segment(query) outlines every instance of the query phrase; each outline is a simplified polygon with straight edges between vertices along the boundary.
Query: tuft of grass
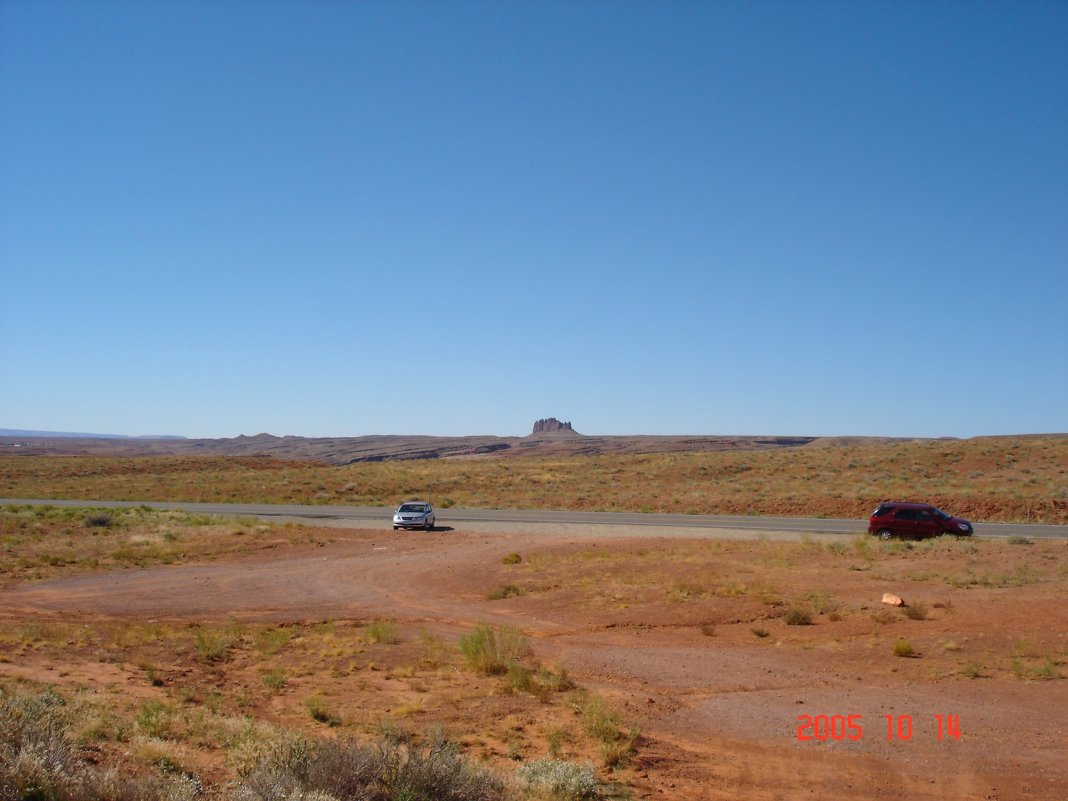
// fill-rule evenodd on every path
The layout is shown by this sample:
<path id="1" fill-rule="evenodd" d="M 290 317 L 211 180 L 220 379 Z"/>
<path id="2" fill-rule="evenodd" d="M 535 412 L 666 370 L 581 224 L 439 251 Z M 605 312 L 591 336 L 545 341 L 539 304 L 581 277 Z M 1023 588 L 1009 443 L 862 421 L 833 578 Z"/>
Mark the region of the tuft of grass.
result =
<path id="1" fill-rule="evenodd" d="M 960 675 L 970 678 L 979 678 L 983 677 L 982 671 L 983 667 L 981 664 L 973 661 L 969 661 L 959 671 Z"/>
<path id="2" fill-rule="evenodd" d="M 326 702 L 321 696 L 313 695 L 305 700 L 305 707 L 312 719 L 318 722 L 331 727 L 335 727 L 341 725 L 341 720 L 329 707 Z"/>
<path id="3" fill-rule="evenodd" d="M 825 591 L 822 590 L 818 591 L 812 591 L 805 597 L 812 605 L 817 614 L 822 615 L 835 611 L 838 607 L 838 603 Z"/>
<path id="4" fill-rule="evenodd" d="M 499 600 L 511 597 L 519 596 L 524 594 L 524 590 L 515 584 L 507 584 L 499 587 L 487 594 L 487 600 Z"/>
<path id="5" fill-rule="evenodd" d="M 287 682 L 285 671 L 279 667 L 264 670 L 263 677 L 264 685 L 277 694 L 286 686 Z"/>
<path id="6" fill-rule="evenodd" d="M 916 602 L 908 605 L 903 608 L 904 615 L 912 620 L 926 620 L 929 615 L 928 607 L 924 603 Z"/>
<path id="7" fill-rule="evenodd" d="M 808 610 L 800 607 L 791 607 L 784 613 L 784 620 L 787 625 L 793 626 L 812 625 L 812 615 Z"/>
<path id="8" fill-rule="evenodd" d="M 751 633 L 758 638 L 762 639 L 770 636 L 770 632 L 766 629 L 761 627 L 755 627 L 751 629 Z"/>
<path id="9" fill-rule="evenodd" d="M 517 663 L 513 663 L 508 669 L 507 673 L 509 686 L 512 691 L 528 693 L 544 703 L 548 703 L 553 693 L 558 693 L 574 689 L 575 685 L 564 669 L 550 670 L 543 667 L 533 671 Z"/>
<path id="10" fill-rule="evenodd" d="M 230 655 L 230 650 L 234 644 L 234 639 L 230 633 L 203 629 L 196 632 L 195 643 L 195 649 L 202 660 L 209 662 L 219 662 L 227 660 Z"/>
<path id="11" fill-rule="evenodd" d="M 282 649 L 293 637 L 292 631 L 286 628 L 268 628 L 258 633 L 254 640 L 254 646 L 257 651 L 264 655 L 273 655 Z"/>
<path id="12" fill-rule="evenodd" d="M 399 641 L 396 625 L 390 621 L 382 620 L 375 620 L 366 627 L 365 634 L 369 643 L 394 644 Z"/>
<path id="13" fill-rule="evenodd" d="M 91 513 L 84 518 L 84 523 L 86 527 L 93 528 L 107 528 L 112 526 L 115 522 L 112 514 L 100 512 L 101 513 Z"/>
<path id="14" fill-rule="evenodd" d="M 621 715 L 598 695 L 591 693 L 584 693 L 579 708 L 581 723 L 586 732 L 597 741 L 604 767 L 611 770 L 624 767 L 634 754 L 639 732 L 634 728 L 624 731 Z"/>
<path id="15" fill-rule="evenodd" d="M 1012 545 L 1029 546 L 1033 545 L 1033 540 L 1025 536 L 1019 535 L 1013 535 L 1006 541 Z"/>
<path id="16" fill-rule="evenodd" d="M 908 658 L 918 656 L 914 648 L 908 640 L 904 638 L 899 638 L 892 648 L 892 652 L 895 657 Z"/>
<path id="17" fill-rule="evenodd" d="M 520 553 L 512 552 L 502 557 L 501 564 L 510 565 L 519 564 L 523 561 Z"/>
<path id="18" fill-rule="evenodd" d="M 459 646 L 470 668 L 483 675 L 503 675 L 530 649 L 527 640 L 517 629 L 506 627 L 498 629 L 483 624 L 478 626 L 468 635 L 462 636 L 459 641 Z"/>
<path id="19" fill-rule="evenodd" d="M 561 727 L 552 727 L 546 734 L 546 738 L 550 757 L 557 759 L 562 757 L 564 744 L 569 740 L 569 734 L 567 730 Z"/>
<path id="20" fill-rule="evenodd" d="M 1032 668 L 1032 674 L 1036 679 L 1049 680 L 1060 678 L 1062 676 L 1057 669 L 1057 663 L 1051 657 L 1047 657 L 1042 664 Z"/>

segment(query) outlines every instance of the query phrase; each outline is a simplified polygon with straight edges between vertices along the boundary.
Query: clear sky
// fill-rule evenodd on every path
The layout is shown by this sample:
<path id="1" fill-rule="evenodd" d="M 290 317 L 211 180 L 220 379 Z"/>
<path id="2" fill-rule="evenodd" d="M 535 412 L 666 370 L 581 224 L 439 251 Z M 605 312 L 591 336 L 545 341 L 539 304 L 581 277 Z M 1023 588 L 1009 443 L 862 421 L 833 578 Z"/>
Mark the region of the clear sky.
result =
<path id="1" fill-rule="evenodd" d="M 497 2 L 195 2 L 0 0 L 0 427 L 132 434 L 353 436 L 377 433 L 526 435 L 535 419 L 554 415 L 591 434 L 657 433 L 941 436 L 1068 431 L 1068 2 Z"/>

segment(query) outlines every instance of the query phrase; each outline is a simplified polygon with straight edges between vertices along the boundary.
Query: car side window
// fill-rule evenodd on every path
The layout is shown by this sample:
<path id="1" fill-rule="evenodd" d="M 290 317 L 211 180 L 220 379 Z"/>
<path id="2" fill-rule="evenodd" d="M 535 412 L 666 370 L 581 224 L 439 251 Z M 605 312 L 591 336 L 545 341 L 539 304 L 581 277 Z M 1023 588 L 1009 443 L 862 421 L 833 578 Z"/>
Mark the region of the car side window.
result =
<path id="1" fill-rule="evenodd" d="M 916 520 L 916 515 L 915 510 L 909 509 L 899 509 L 895 515 L 895 519 L 900 520 Z"/>

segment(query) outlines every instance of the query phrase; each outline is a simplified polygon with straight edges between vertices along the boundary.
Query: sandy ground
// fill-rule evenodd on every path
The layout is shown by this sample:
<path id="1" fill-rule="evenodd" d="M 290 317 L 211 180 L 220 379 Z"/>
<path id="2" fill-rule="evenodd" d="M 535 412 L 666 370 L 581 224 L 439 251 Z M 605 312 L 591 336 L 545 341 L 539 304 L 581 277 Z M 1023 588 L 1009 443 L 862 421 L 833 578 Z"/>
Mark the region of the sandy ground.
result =
<path id="1" fill-rule="evenodd" d="M 530 535 L 467 531 L 400 534 L 378 531 L 349 532 L 338 540 L 336 530 L 323 543 L 206 564 L 90 574 L 0 589 L 0 618 L 85 620 L 111 618 L 294 621 L 387 618 L 458 632 L 480 621 L 515 626 L 531 637 L 537 657 L 566 667 L 576 680 L 607 695 L 639 723 L 642 735 L 632 774 L 635 797 L 673 799 L 1061 799 L 1068 793 L 1068 680 L 1024 680 L 993 669 L 983 678 L 965 678 L 952 668 L 959 656 L 936 643 L 962 643 L 969 654 L 992 665 L 1023 636 L 1054 653 L 1068 654 L 1068 621 L 1061 581 L 1013 588 L 960 588 L 882 573 L 886 587 L 948 602 L 927 620 L 880 627 L 870 619 L 880 608 L 872 573 L 842 569 L 834 573 L 834 594 L 846 604 L 841 621 L 789 628 L 745 597 L 708 596 L 691 603 L 648 602 L 590 589 L 588 566 L 603 563 L 606 588 L 613 584 L 614 551 L 640 548 L 644 558 L 682 546 L 672 538 L 620 542 L 568 532 L 552 541 Z M 862 734 L 855 739 L 800 740 L 799 716 L 861 716 Z M 766 580 L 800 581 L 806 565 L 769 567 L 755 559 L 749 585 Z M 687 582 L 695 569 L 688 558 L 656 560 L 657 583 Z M 905 630 L 919 646 L 920 659 L 897 659 L 885 644 Z M 489 602 L 487 590 L 513 579 L 535 588 L 517 597 Z M 502 554 L 543 554 L 551 567 L 502 566 Z M 888 739 L 886 715 L 910 717 L 912 737 Z M 939 736 L 939 716 L 956 716 L 962 737 Z M 18 675 L 30 668 L 16 660 L 0 665 L 0 675 Z M 1063 543 L 1044 546 L 1063 567 Z M 753 636 L 761 624 L 769 636 Z"/>

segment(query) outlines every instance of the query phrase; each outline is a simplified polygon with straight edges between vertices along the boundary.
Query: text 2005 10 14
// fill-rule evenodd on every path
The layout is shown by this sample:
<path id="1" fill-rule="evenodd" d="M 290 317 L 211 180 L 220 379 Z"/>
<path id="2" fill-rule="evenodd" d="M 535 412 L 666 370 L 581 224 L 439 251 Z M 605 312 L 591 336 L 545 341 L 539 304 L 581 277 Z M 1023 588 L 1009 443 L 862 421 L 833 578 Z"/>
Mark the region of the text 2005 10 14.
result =
<path id="1" fill-rule="evenodd" d="M 841 741 L 845 740 L 858 741 L 864 738 L 863 716 L 858 714 L 848 715 L 806 715 L 798 715 L 797 740 L 802 741 Z M 913 717 L 909 715 L 897 715 L 887 714 L 883 716 L 885 723 L 885 733 L 888 741 L 900 740 L 907 741 L 912 739 L 914 731 Z M 939 742 L 948 739 L 959 740 L 961 736 L 959 716 L 954 714 L 933 714 L 933 726 Z"/>

